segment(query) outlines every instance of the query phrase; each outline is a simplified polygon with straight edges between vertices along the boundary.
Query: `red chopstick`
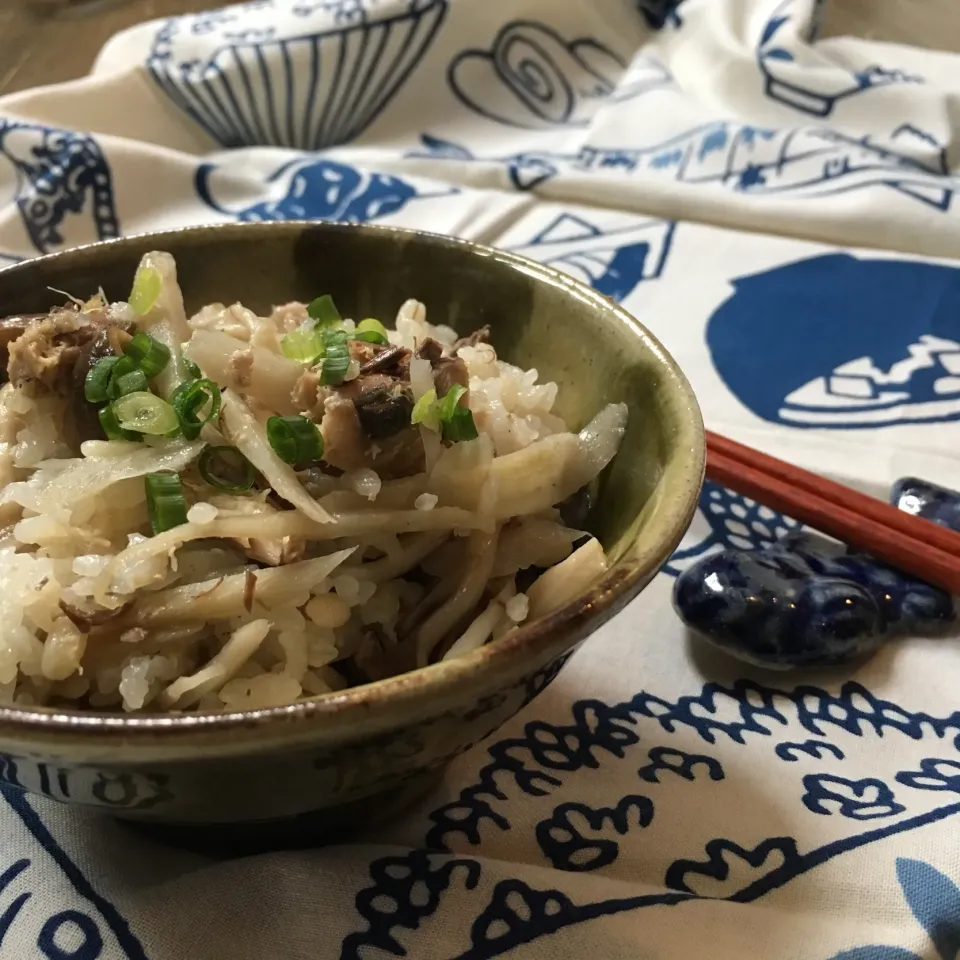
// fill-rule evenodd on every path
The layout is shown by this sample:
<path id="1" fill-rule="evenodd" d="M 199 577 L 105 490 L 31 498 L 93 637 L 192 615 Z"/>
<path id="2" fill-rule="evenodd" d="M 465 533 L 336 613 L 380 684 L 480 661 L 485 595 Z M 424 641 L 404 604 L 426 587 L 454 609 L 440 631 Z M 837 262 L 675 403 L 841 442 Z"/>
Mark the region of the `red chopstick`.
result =
<path id="1" fill-rule="evenodd" d="M 892 506 L 874 498 L 711 432 L 707 431 L 707 476 L 712 480 L 796 519 L 841 541 L 867 551 L 878 559 L 956 594 L 960 594 L 960 534 Z"/>

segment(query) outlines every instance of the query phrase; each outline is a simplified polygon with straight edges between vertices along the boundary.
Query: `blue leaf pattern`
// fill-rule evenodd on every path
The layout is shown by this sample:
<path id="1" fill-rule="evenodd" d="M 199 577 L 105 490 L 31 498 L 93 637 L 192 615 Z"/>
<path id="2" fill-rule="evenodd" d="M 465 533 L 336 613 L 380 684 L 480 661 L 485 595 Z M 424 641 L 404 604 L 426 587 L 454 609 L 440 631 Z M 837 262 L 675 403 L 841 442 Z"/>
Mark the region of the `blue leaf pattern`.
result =
<path id="1" fill-rule="evenodd" d="M 960 888 L 949 878 L 929 864 L 915 859 L 898 858 L 896 862 L 896 874 L 908 906 L 916 919 L 926 932 L 935 947 L 939 960 L 955 960 L 960 952 Z M 923 956 L 901 947 L 877 945 L 859 947 L 836 954 L 829 960 L 924 960 Z"/>
<path id="2" fill-rule="evenodd" d="M 901 858 L 897 860 L 897 876 L 911 911 L 930 936 L 942 960 L 954 960 L 960 950 L 960 892 L 954 882 L 928 864 L 917 860 Z"/>
<path id="3" fill-rule="evenodd" d="M 914 953 L 900 947 L 877 946 L 863 946 L 833 956 L 832 960 L 923 960 Z"/>

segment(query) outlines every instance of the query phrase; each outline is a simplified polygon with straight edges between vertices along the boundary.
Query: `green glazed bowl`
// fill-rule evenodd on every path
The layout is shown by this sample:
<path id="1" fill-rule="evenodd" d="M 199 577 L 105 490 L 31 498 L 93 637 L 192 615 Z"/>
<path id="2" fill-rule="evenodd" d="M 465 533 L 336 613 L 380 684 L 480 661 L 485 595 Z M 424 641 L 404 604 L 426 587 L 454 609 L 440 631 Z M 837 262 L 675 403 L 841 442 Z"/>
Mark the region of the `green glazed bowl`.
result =
<path id="1" fill-rule="evenodd" d="M 556 410 L 577 430 L 607 402 L 625 402 L 629 408 L 629 428 L 617 457 L 605 473 L 591 527 L 614 562 L 606 578 L 559 611 L 469 655 L 362 687 L 309 699 L 288 707 L 225 714 L 127 715 L 34 708 L 0 708 L 0 780 L 60 801 L 211 838 L 261 837 L 265 845 L 315 841 L 318 821 L 327 833 L 371 821 L 428 787 L 451 758 L 494 731 L 549 683 L 574 647 L 634 598 L 654 576 L 683 536 L 695 509 L 704 471 L 704 437 L 700 413 L 690 386 L 662 346 L 637 321 L 610 300 L 559 272 L 519 256 L 464 241 L 406 230 L 333 224 L 286 222 L 199 227 L 99 243 L 24 262 L 0 272 L 0 312 L 45 312 L 56 298 L 49 286 L 84 298 L 102 287 L 110 299 L 124 299 L 141 254 L 159 248 L 175 255 L 188 313 L 209 302 L 236 302 L 267 313 L 272 305 L 330 292 L 345 315 L 391 318 L 409 296 L 425 302 L 429 318 L 465 333 L 488 323 L 499 355 L 560 385 Z"/>

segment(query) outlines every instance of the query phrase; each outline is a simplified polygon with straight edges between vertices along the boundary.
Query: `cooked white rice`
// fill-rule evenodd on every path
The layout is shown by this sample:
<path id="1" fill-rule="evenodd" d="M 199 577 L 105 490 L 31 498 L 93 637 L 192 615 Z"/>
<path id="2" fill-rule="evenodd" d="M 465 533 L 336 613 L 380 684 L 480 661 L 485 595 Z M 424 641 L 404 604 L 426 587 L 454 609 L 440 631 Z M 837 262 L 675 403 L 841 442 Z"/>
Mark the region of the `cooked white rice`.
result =
<path id="1" fill-rule="evenodd" d="M 0 702 L 129 711 L 230 710 L 279 705 L 469 652 L 562 605 L 606 569 L 598 542 L 565 525 L 556 506 L 582 492 L 611 460 L 624 433 L 626 409 L 609 406 L 577 435 L 553 412 L 558 387 L 501 360 L 482 335 L 461 343 L 452 329 L 427 322 L 426 307 L 413 299 L 401 304 L 387 345 L 349 341 L 350 358 L 340 384 L 320 384 L 323 362 L 291 359 L 285 337 L 315 333 L 304 304 L 284 304 L 262 317 L 240 305 L 211 304 L 187 318 L 171 256 L 155 252 L 144 257 L 129 303 L 68 303 L 41 319 L 8 319 L 9 378 L 0 396 Z M 220 416 L 205 425 L 197 439 L 133 434 L 131 439 L 106 440 L 94 430 L 76 377 L 94 364 L 94 348 L 115 356 L 140 331 L 168 349 L 171 359 L 150 381 L 150 392 L 165 401 L 199 369 L 223 391 Z M 316 424 L 325 444 L 323 460 L 290 466 L 270 443 L 264 425 L 273 416 L 302 416 Z M 477 439 L 449 440 L 438 422 L 396 422 L 397 412 L 446 394 L 452 381 L 466 390 L 458 404 L 472 414 Z M 212 485 L 197 466 L 205 448 L 233 444 L 257 470 L 253 488 L 233 493 Z M 155 533 L 148 515 L 147 475 L 170 471 L 180 477 L 186 521 Z M 350 338 L 359 326 L 347 318 L 340 327 Z M 145 279 L 154 282 L 153 299 L 143 295 Z"/>

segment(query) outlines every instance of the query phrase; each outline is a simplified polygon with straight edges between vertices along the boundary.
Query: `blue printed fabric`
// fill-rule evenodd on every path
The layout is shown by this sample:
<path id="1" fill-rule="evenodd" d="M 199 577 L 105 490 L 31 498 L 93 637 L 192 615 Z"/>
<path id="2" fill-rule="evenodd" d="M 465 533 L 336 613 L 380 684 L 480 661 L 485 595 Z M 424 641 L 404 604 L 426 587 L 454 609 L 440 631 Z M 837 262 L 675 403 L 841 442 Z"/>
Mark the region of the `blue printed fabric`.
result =
<path id="1" fill-rule="evenodd" d="M 711 428 L 881 497 L 905 474 L 960 487 L 960 261 L 957 56 L 849 38 L 817 38 L 827 0 L 256 0 L 144 24 L 110 40 L 88 78 L 0 100 L 0 265 L 97 239 L 183 224 L 301 218 L 414 226 L 494 243 L 560 268 L 622 303 L 659 337 L 689 374 Z M 674 579 L 702 557 L 723 549 L 766 545 L 798 528 L 794 520 L 708 482 L 686 539 L 642 596 L 578 650 L 513 721 L 454 762 L 433 794 L 395 821 L 372 823 L 362 839 L 330 848 L 219 860 L 176 852 L 109 819 L 90 820 L 58 804 L 66 788 L 51 770 L 22 794 L 15 758 L 0 757 L 0 957 L 58 960 L 337 960 L 631 959 L 954 960 L 960 955 L 960 637 L 899 639 L 859 666 L 776 674 L 745 666 L 687 635 L 669 603 Z M 105 807 L 129 805 L 130 783 L 103 777 L 85 786 Z"/>

